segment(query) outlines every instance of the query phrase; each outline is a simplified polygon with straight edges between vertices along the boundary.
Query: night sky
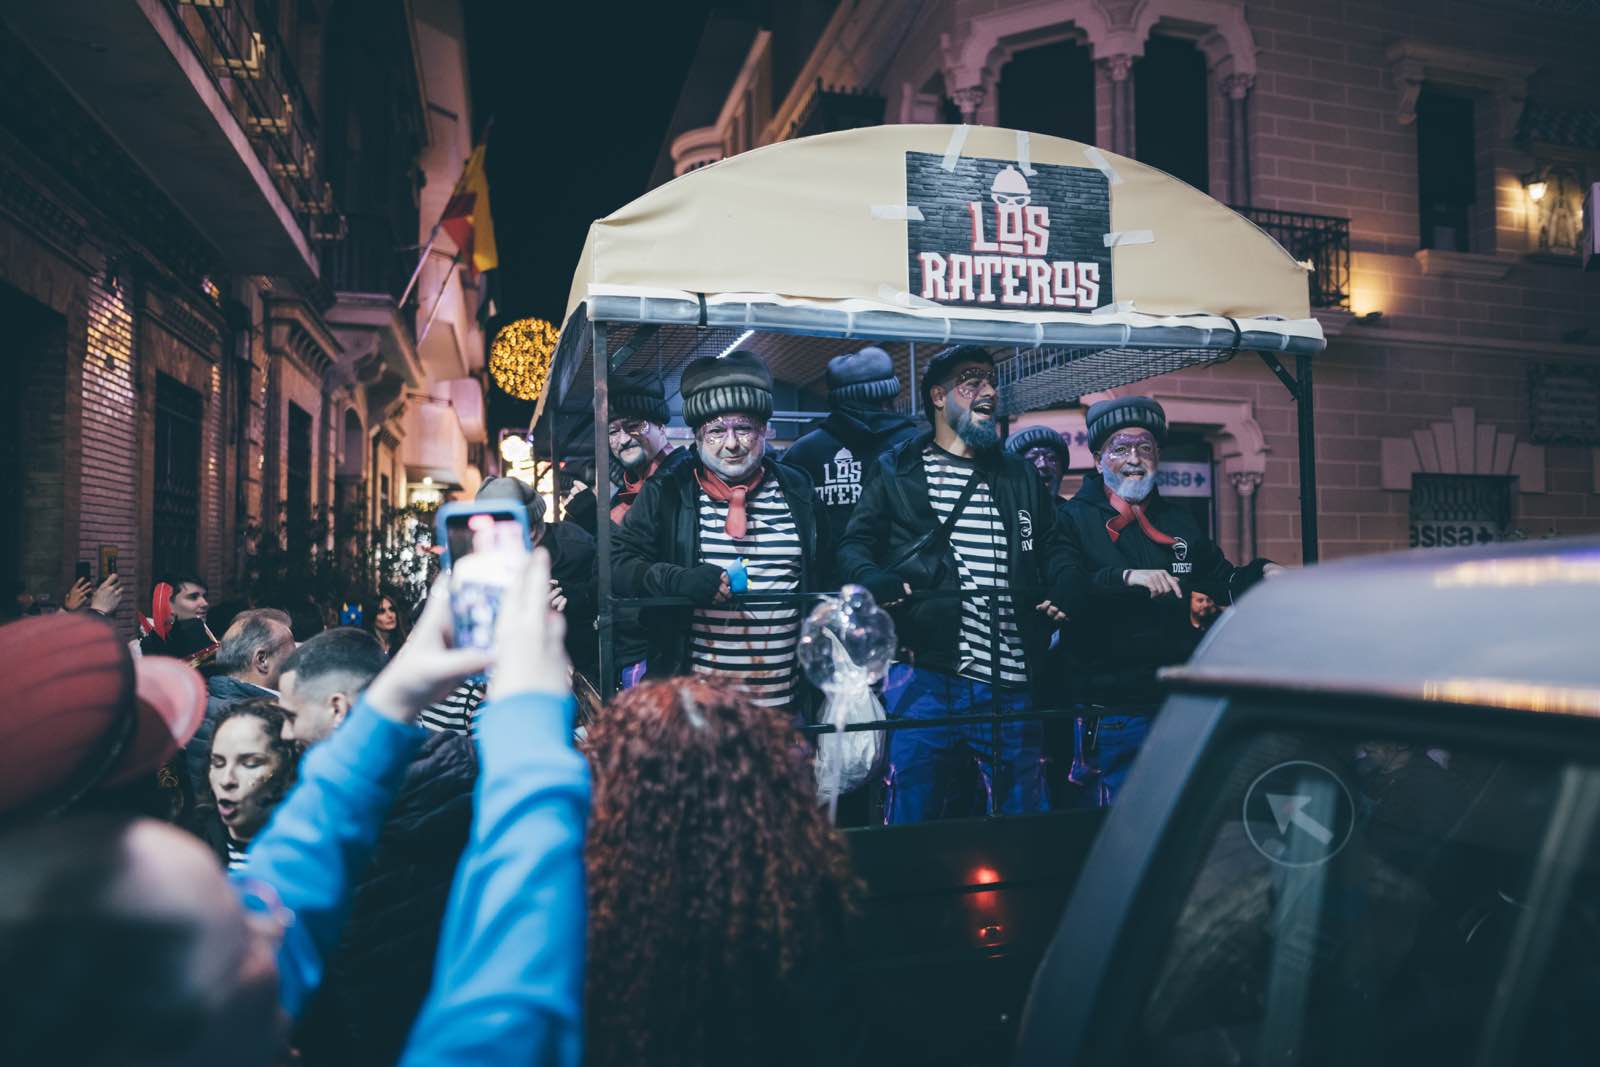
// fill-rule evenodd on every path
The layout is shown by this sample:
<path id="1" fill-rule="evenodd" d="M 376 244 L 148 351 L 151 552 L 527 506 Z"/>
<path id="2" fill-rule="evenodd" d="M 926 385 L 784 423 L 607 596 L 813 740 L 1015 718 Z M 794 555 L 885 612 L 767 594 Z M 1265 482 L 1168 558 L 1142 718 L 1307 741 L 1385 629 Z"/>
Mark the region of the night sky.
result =
<path id="1" fill-rule="evenodd" d="M 492 116 L 488 166 L 500 263 L 496 326 L 515 317 L 540 316 L 558 325 L 589 223 L 643 194 L 711 2 L 705 0 L 626 6 L 597 0 L 558 4 L 467 0 L 466 14 L 474 121 L 479 132 Z M 526 427 L 534 404 L 514 401 L 490 383 L 490 434 L 502 426 Z"/>

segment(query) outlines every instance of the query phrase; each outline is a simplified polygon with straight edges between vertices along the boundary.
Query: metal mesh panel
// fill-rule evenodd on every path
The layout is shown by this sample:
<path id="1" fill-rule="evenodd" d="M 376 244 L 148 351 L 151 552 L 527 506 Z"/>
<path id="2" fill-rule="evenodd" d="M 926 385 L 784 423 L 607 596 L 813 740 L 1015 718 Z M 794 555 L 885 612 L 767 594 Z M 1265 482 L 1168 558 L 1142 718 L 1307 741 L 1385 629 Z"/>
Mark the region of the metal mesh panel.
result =
<path id="1" fill-rule="evenodd" d="M 1225 362 L 1234 354 L 1224 349 L 1076 348 L 1045 348 L 1023 351 L 997 364 L 1003 410 L 1012 415 L 1074 402 L 1083 396 L 1192 367 Z"/>

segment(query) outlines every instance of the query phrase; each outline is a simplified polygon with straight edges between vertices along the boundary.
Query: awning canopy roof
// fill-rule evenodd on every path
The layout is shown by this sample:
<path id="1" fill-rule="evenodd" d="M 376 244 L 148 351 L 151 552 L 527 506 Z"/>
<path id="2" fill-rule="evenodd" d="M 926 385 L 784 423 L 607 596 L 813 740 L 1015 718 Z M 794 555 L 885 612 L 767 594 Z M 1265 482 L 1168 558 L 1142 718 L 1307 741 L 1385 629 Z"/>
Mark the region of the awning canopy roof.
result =
<path id="1" fill-rule="evenodd" d="M 783 142 L 694 170 L 593 223 L 575 275 L 550 386 L 540 398 L 537 423 L 551 394 L 569 412 L 588 390 L 594 322 L 629 324 L 607 336 L 612 354 L 642 325 L 658 328 L 612 367 L 672 354 L 716 354 L 749 329 L 757 352 L 767 334 L 830 338 L 811 354 L 787 350 L 773 369 L 778 379 L 803 386 L 817 379 L 828 357 L 870 341 L 927 341 L 930 354 L 945 343 L 980 343 L 1027 358 L 1002 371 L 1012 412 L 1066 402 L 1084 394 L 1256 349 L 1303 354 L 1322 350 L 1321 327 L 1309 315 L 1306 270 L 1259 228 L 1217 201 L 1153 167 L 1068 140 L 993 128 L 915 125 L 872 127 Z M 1110 223 L 1103 249 L 1115 302 L 1086 312 L 935 304 L 911 293 L 909 152 L 941 157 L 947 171 L 959 160 L 993 161 L 1032 175 L 1040 164 L 1104 173 Z"/>

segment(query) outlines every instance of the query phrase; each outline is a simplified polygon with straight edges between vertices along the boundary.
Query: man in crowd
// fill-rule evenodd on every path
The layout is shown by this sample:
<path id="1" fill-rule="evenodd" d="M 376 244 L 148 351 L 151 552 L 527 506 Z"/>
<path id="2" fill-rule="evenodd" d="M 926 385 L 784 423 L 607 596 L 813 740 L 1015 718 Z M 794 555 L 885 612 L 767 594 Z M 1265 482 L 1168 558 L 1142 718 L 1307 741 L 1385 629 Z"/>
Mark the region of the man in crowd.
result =
<path id="1" fill-rule="evenodd" d="M 1070 464 L 1069 444 L 1064 436 L 1048 426 L 1036 425 L 1018 430 L 1007 439 L 1005 448 L 1008 453 L 1022 458 L 1032 466 L 1056 508 L 1058 520 L 1064 523 L 1067 501 L 1059 496 L 1064 475 Z M 1053 809 L 1063 810 L 1080 806 L 1080 790 L 1070 782 L 1068 776 L 1074 752 L 1074 725 L 1064 718 L 1047 719 L 1043 724 L 1044 771 L 1049 802 Z M 1052 637 L 1049 659 L 1051 671 L 1058 680 L 1064 675 L 1066 652 L 1061 642 L 1065 632 L 1063 624 Z M 1065 705 L 1061 689 L 1057 686 L 1050 705 L 1059 710 Z"/>
<path id="2" fill-rule="evenodd" d="M 218 716 L 229 706 L 243 700 L 265 697 L 276 698 L 280 674 L 284 663 L 296 648 L 288 614 L 278 609 L 247 609 L 236 615 L 223 637 L 215 659 L 216 672 L 206 680 L 208 695 L 204 720 L 195 736 L 185 748 L 191 793 L 197 800 L 206 790 L 210 743 Z"/>
<path id="3" fill-rule="evenodd" d="M 596 547 L 593 539 L 575 524 L 565 521 L 547 522 L 545 518 L 545 498 L 520 479 L 508 476 L 489 478 L 475 494 L 478 501 L 504 501 L 522 506 L 526 511 L 533 545 L 544 547 L 550 554 L 553 581 L 552 606 L 567 617 L 567 648 L 570 660 L 578 670 L 592 677 L 598 659 L 594 625 L 597 609 L 596 574 Z"/>
<path id="4" fill-rule="evenodd" d="M 141 653 L 192 659 L 216 644 L 216 639 L 206 627 L 205 622 L 209 608 L 207 583 L 197 575 L 178 575 L 157 581 L 151 594 L 151 610 L 148 616 L 139 613 L 140 639 L 137 643 Z"/>
<path id="5" fill-rule="evenodd" d="M 642 372 L 634 374 L 621 373 L 609 380 L 609 409 L 608 440 L 613 464 L 610 477 L 617 487 L 611 499 L 610 516 L 613 522 L 621 522 L 647 479 L 669 461 L 675 451 L 666 437 L 666 425 L 670 418 L 664 385 L 658 374 Z"/>
<path id="6" fill-rule="evenodd" d="M 477 763 L 471 741 L 455 732 L 433 732 L 421 743 L 405 771 L 371 863 L 355 882 L 349 919 L 318 998 L 313 1002 L 296 1038 L 308 1067 L 324 1064 L 394 1063 L 429 984 L 452 877 L 468 838 Z M 360 629 L 342 627 L 323 632 L 297 649 L 282 667 L 280 702 L 289 716 L 284 736 L 316 749 L 343 727 L 367 688 L 388 661 L 375 639 Z"/>
<path id="7" fill-rule="evenodd" d="M 646 480 L 658 470 L 674 466 L 687 458 L 687 451 L 675 449 L 665 436 L 670 414 L 661 377 L 645 371 L 634 374 L 619 374 L 610 379 L 608 437 L 612 462 L 611 479 L 615 487 L 609 515 L 613 524 L 621 524 Z M 622 608 L 614 612 L 612 637 L 615 663 L 621 687 L 628 688 L 638 683 L 646 674 L 649 645 L 638 609 Z M 616 526 L 611 533 L 615 544 Z"/>
<path id="8" fill-rule="evenodd" d="M 958 714 L 1023 711 L 1050 688 L 1045 659 L 1056 611 L 1048 594 L 1065 580 L 1055 509 L 1034 471 L 1025 462 L 1002 451 L 996 416 L 998 398 L 994 359 L 982 347 L 966 346 L 942 352 L 929 363 L 923 379 L 924 408 L 933 428 L 879 458 L 880 472 L 867 482 L 838 554 L 845 579 L 865 585 L 881 603 L 894 605 L 902 656 L 885 681 L 884 700 L 891 718 L 922 719 Z M 1015 813 L 1043 810 L 1039 723 L 1005 722 L 999 729 L 1001 751 L 994 751 L 992 723 L 904 729 L 892 733 L 889 750 L 887 821 L 894 824 L 969 814 L 975 792 L 972 771 L 976 762 L 988 811 Z M 1010 591 L 974 598 L 917 594 L 1017 589 L 1025 598 L 1018 604 Z"/>
<path id="9" fill-rule="evenodd" d="M 1162 667 L 1185 661 L 1194 647 L 1187 590 L 1198 589 L 1226 605 L 1257 581 L 1282 569 L 1260 558 L 1243 568 L 1232 565 L 1188 512 L 1163 500 L 1155 487 L 1167 426 L 1164 410 L 1153 398 L 1130 396 L 1095 402 L 1086 414 L 1089 445 L 1097 466 L 1068 505 L 1064 541 L 1071 579 L 1065 608 L 1071 621 L 1065 645 L 1069 659 L 1069 682 L 1079 700 L 1100 710 L 1079 720 L 1072 780 L 1090 790 L 1099 805 L 1110 803 L 1148 731 L 1149 716 L 1162 698 L 1156 672 Z"/>
<path id="10" fill-rule="evenodd" d="M 1058 502 L 1058 511 L 1062 511 L 1060 496 L 1061 485 L 1070 463 L 1069 443 L 1059 432 L 1047 426 L 1037 425 L 1018 430 L 1007 439 L 1005 447 L 1007 453 L 1021 457 L 1035 469 L 1050 499 Z"/>
<path id="11" fill-rule="evenodd" d="M 782 463 L 803 470 L 812 480 L 821 519 L 827 521 L 834 544 L 841 540 L 861 493 L 863 476 L 872 472 L 877 456 L 919 432 L 914 419 L 892 410 L 891 405 L 902 389 L 889 354 L 881 348 L 869 346 L 855 353 L 838 356 L 828 362 L 826 376 L 830 414 L 820 424 L 797 440 L 784 454 Z M 827 584 L 833 585 L 832 576 L 824 577 Z"/>
<path id="12" fill-rule="evenodd" d="M 537 553 L 508 592 L 498 624 L 503 655 L 449 648 L 448 596 L 437 595 L 406 644 L 333 735 L 307 755 L 299 783 L 252 845 L 251 859 L 232 889 L 203 843 L 151 820 L 42 821 L 0 840 L 0 954 L 13 980 L 0 1000 L 0 1062 L 108 1067 L 112 1064 L 159 1063 L 174 1067 L 260 1067 L 287 1062 L 283 1028 L 315 990 L 346 913 L 350 880 L 366 865 L 409 758 L 422 741 L 415 713 L 466 675 L 494 666 L 493 701 L 484 719 L 485 776 L 471 847 L 461 861 L 432 990 L 398 1062 L 404 1067 L 444 1063 L 535 1063 L 575 1067 L 582 1061 L 580 1009 L 584 939 L 582 849 L 588 794 L 586 761 L 571 748 L 573 701 L 566 691 L 561 619 L 548 611 L 549 564 Z M 199 677 L 180 664 L 165 660 L 154 673 L 187 676 L 196 720 L 204 700 Z M 122 647 L 122 667 L 92 675 L 132 687 L 135 672 Z M 118 714 L 131 694 L 106 690 L 99 714 Z M 23 636 L 44 639 L 40 653 L 63 634 L 36 630 Z M 93 662 L 104 665 L 114 649 L 100 649 Z M 87 699 L 73 678 L 66 692 Z M 82 669 L 82 647 L 73 648 L 74 666 Z"/>
<path id="13" fill-rule="evenodd" d="M 616 580 L 622 596 L 687 597 L 692 607 L 647 610 L 643 615 L 648 641 L 648 674 L 656 678 L 692 672 L 733 675 L 761 705 L 790 708 L 798 690 L 797 649 L 803 605 L 791 603 L 741 609 L 729 602 L 735 593 L 788 593 L 813 589 L 826 549 L 827 527 L 818 521 L 811 484 L 806 474 L 775 462 L 766 454 L 767 422 L 773 409 L 772 377 L 757 355 L 738 349 L 721 357 L 694 360 L 681 378 L 685 420 L 695 433 L 695 454 L 645 480 L 617 532 Z"/>

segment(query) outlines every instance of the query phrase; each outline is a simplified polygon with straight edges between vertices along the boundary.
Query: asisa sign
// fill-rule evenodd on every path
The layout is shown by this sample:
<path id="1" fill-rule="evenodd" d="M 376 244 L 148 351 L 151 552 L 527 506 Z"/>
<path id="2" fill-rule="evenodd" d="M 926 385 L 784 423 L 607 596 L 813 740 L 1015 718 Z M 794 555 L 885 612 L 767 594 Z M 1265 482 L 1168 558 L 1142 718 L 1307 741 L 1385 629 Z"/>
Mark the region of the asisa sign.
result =
<path id="1" fill-rule="evenodd" d="M 911 152 L 906 156 L 906 203 L 914 209 L 907 224 L 911 294 L 941 304 L 1020 310 L 1090 311 L 1113 301 L 1110 252 L 1103 236 L 1110 231 L 1109 190 L 1105 175 L 1094 169 L 1034 163 L 1027 175 L 1011 161 L 962 157 L 947 171 L 942 156 Z"/>

